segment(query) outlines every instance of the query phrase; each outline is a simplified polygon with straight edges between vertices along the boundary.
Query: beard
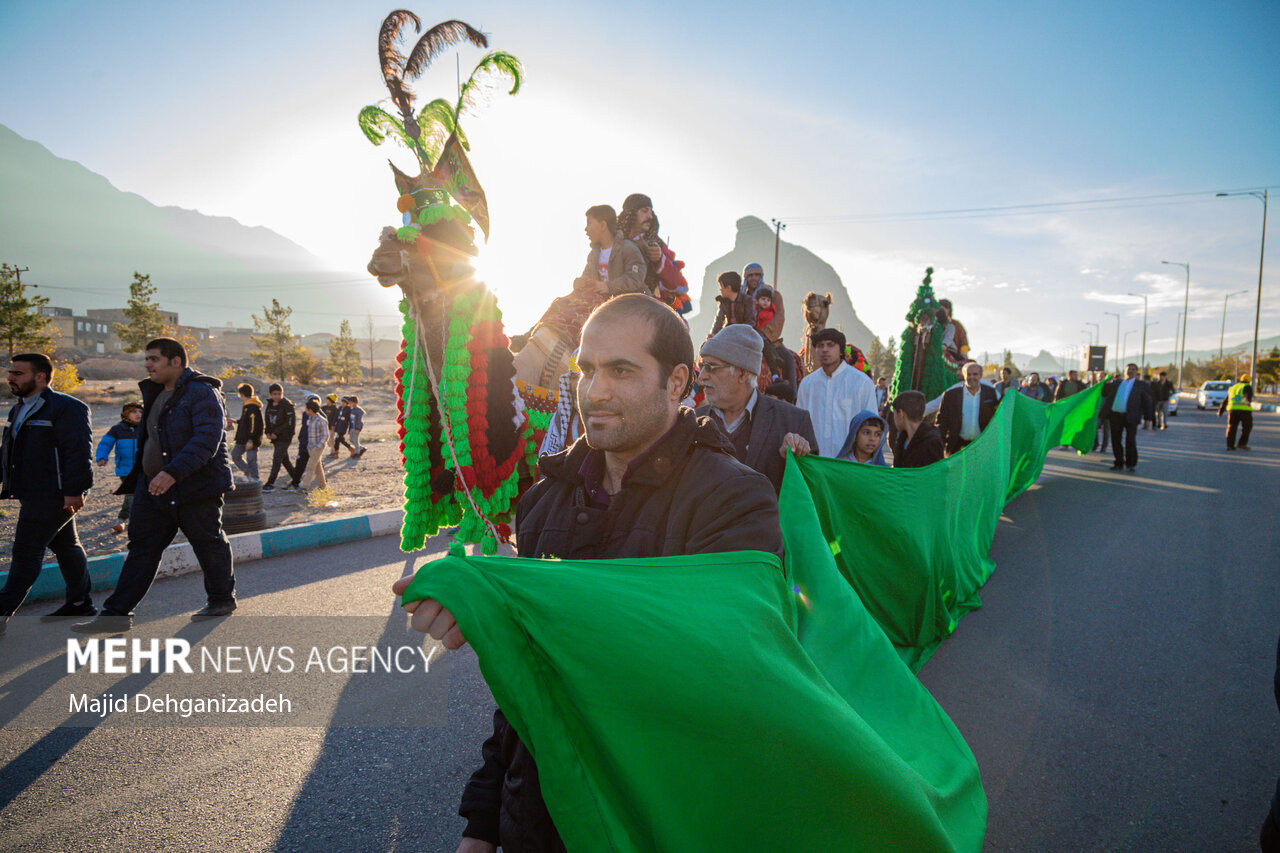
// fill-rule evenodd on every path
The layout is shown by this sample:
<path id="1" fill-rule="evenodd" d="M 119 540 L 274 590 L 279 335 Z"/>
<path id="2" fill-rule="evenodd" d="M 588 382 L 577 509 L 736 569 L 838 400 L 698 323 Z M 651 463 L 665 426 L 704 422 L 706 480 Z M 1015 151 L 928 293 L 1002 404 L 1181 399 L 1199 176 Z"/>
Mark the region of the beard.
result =
<path id="1" fill-rule="evenodd" d="M 665 430 L 668 411 L 663 397 L 658 397 L 642 406 L 628 406 L 629 411 L 624 414 L 620 405 L 593 406 L 585 401 L 579 401 L 587 443 L 593 449 L 604 451 L 623 452 L 645 447 L 660 437 Z M 593 423 L 591 419 L 593 415 L 611 415 L 602 422 Z"/>
<path id="2" fill-rule="evenodd" d="M 33 379 L 23 383 L 18 383 L 10 380 L 8 384 L 11 391 L 15 397 L 24 398 L 30 395 L 35 389 L 36 385 Z"/>

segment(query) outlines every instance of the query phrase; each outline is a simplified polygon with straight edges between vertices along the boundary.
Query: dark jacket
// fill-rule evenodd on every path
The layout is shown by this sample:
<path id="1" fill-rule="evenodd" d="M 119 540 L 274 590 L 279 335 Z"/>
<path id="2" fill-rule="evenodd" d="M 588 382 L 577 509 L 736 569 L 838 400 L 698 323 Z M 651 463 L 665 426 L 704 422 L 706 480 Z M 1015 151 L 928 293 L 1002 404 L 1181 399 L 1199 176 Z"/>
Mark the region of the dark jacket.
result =
<path id="1" fill-rule="evenodd" d="M 115 467 L 116 476 L 123 478 L 128 476 L 133 469 L 137 447 L 137 440 L 141 433 L 141 425 L 122 420 L 111 427 L 98 444 L 95 456 L 96 461 L 106 461 L 114 448 L 116 458 Z"/>
<path id="2" fill-rule="evenodd" d="M 237 422 L 237 427 L 233 443 L 240 445 L 248 445 L 251 441 L 254 447 L 261 446 L 264 429 L 264 424 L 261 401 L 255 396 L 244 403 L 240 417 Z"/>
<path id="3" fill-rule="evenodd" d="M 0 498 L 24 499 L 78 496 L 87 493 L 93 484 L 92 459 L 92 436 L 89 407 L 73 397 L 46 388 L 39 396 L 16 435 L 12 428 L 20 405 L 16 403 L 9 413 L 0 444 Z"/>
<path id="4" fill-rule="evenodd" d="M 351 426 L 351 407 L 340 407 L 335 418 L 331 420 L 331 424 L 334 431 L 337 436 L 343 436 L 348 432 Z"/>
<path id="5" fill-rule="evenodd" d="M 1175 394 L 1175 389 L 1173 383 L 1167 379 L 1162 380 L 1157 380 L 1151 383 L 1151 391 L 1155 404 L 1166 402 L 1172 398 Z"/>
<path id="6" fill-rule="evenodd" d="M 357 405 L 350 406 L 350 431 L 355 432 L 363 431 L 363 418 L 365 414 L 365 410 L 361 407 Z"/>
<path id="7" fill-rule="evenodd" d="M 635 464 L 606 509 L 588 505 L 580 470 L 590 450 L 582 438 L 566 450 L 538 461 L 544 477 L 520 500 L 516 523 L 519 556 L 591 559 L 635 558 L 759 549 L 781 555 L 782 543 L 776 495 L 766 478 L 732 458 L 732 446 L 713 422 L 682 408 L 676 426 Z M 494 732 L 482 747 L 483 766 L 470 778 L 458 812 L 469 821 L 463 835 L 501 845 L 504 853 L 545 853 L 565 850 L 541 796 L 535 761 L 500 709 L 494 713 Z"/>
<path id="8" fill-rule="evenodd" d="M 1154 417 L 1154 406 L 1149 384 L 1143 380 L 1137 378 L 1128 398 L 1125 414 L 1125 421 L 1130 424 L 1136 424 L 1145 419 L 1150 419 Z M 1100 412 L 1105 415 L 1110 416 L 1116 414 L 1110 410 L 1112 403 L 1118 391 L 1121 382 L 1126 380 L 1119 378 L 1108 381 L 1105 385 L 1102 392 L 1103 403 Z"/>
<path id="9" fill-rule="evenodd" d="M 786 433 L 796 433 L 805 438 L 813 449 L 817 449 L 817 441 L 810 415 L 806 410 L 763 394 L 758 394 L 752 420 L 750 440 L 744 458 L 738 459 L 752 469 L 767 476 L 774 487 L 775 493 L 779 493 L 785 471 L 785 459 L 779 451 Z M 719 420 L 711 416 L 711 405 L 703 405 L 696 410 L 696 415 L 710 418 L 720 428 Z"/>
<path id="10" fill-rule="evenodd" d="M 172 504 L 192 502 L 217 497 L 232 488 L 232 472 L 228 457 L 224 428 L 225 414 L 220 380 L 187 367 L 178 379 L 172 393 L 159 415 L 157 434 L 153 436 L 146 427 L 156 400 L 164 387 L 148 378 L 139 382 L 143 400 L 143 429 L 139 442 L 133 471 L 116 494 L 137 493 L 146 489 L 149 479 L 142 470 L 142 461 L 147 443 L 153 440 L 160 440 L 164 464 L 162 469 L 177 481 L 163 496 Z"/>
<path id="11" fill-rule="evenodd" d="M 327 403 L 321 406 L 321 412 L 327 420 L 329 430 L 332 431 L 336 426 L 339 410 L 339 405 L 332 403 Z"/>
<path id="12" fill-rule="evenodd" d="M 268 400 L 264 412 L 264 433 L 276 435 L 273 443 L 288 443 L 292 440 L 295 430 L 295 408 L 291 401 L 283 397 L 279 402 Z"/>
<path id="13" fill-rule="evenodd" d="M 1079 380 L 1065 379 L 1059 382 L 1055 395 L 1055 400 L 1062 400 L 1083 390 L 1085 387 L 1084 383 Z"/>
<path id="14" fill-rule="evenodd" d="M 314 415 L 308 410 L 304 409 L 301 416 L 301 422 L 299 432 L 299 451 L 308 451 L 308 431 L 307 427 L 309 419 Z"/>
<path id="15" fill-rule="evenodd" d="M 954 453 L 961 448 L 961 440 L 960 432 L 962 427 L 965 386 L 961 385 L 949 389 L 943 394 L 937 419 L 937 424 L 947 453 Z M 978 422 L 980 432 L 985 430 L 999 403 L 1000 399 L 994 387 L 980 384 Z"/>
<path id="16" fill-rule="evenodd" d="M 944 449 L 941 434 L 938 429 L 926 422 L 922 422 L 909 444 L 904 447 L 907 439 L 907 433 L 904 429 L 898 431 L 894 444 L 894 455 L 893 468 L 914 468 L 923 467 L 943 459 Z"/>
<path id="17" fill-rule="evenodd" d="M 712 330 L 712 334 L 719 332 L 724 326 L 738 323 L 750 325 L 754 328 L 756 319 L 756 312 L 754 300 L 750 298 L 743 288 L 734 301 L 726 301 L 723 296 L 716 296 L 718 306 L 717 313 Z"/>

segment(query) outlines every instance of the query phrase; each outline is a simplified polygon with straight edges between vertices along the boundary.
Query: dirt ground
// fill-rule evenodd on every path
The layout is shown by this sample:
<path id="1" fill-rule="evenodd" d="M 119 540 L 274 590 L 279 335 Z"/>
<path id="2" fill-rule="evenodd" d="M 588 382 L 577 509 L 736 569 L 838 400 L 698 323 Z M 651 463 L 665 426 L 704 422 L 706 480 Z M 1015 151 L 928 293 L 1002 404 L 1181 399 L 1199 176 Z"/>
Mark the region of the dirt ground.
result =
<path id="1" fill-rule="evenodd" d="M 400 507 L 403 501 L 402 471 L 396 434 L 394 394 L 388 384 L 362 386 L 330 387 L 285 385 L 285 393 L 300 409 L 304 390 L 314 391 L 322 397 L 328 393 L 357 394 L 366 413 L 360 442 L 369 448 L 361 458 L 350 458 L 345 447 L 338 458 L 326 457 L 324 465 L 332 500 L 311 507 L 306 493 L 276 491 L 262 495 L 269 527 Z M 77 514 L 77 527 L 83 545 L 90 556 L 126 551 L 127 536 L 110 531 L 116 521 L 122 498 L 112 494 L 121 482 L 114 474 L 114 456 L 105 468 L 94 467 L 95 484 L 83 510 Z M 91 406 L 94 446 L 118 419 L 122 403 L 138 397 L 136 383 L 116 380 L 89 380 L 73 394 Z M 18 501 L 0 501 L 0 559 L 8 559 L 19 509 Z M 240 404 L 234 389 L 243 380 L 257 386 L 264 401 L 266 383 L 256 377 L 235 377 L 226 380 L 224 386 L 230 400 L 229 415 L 239 416 Z M 269 442 L 259 450 L 260 476 L 264 482 L 268 476 L 272 451 Z M 282 470 L 277 487 L 288 481 Z M 292 446 L 291 458 L 296 455 L 296 436 Z M 0 400 L 6 411 L 11 400 Z M 229 448 L 234 432 L 227 432 Z"/>

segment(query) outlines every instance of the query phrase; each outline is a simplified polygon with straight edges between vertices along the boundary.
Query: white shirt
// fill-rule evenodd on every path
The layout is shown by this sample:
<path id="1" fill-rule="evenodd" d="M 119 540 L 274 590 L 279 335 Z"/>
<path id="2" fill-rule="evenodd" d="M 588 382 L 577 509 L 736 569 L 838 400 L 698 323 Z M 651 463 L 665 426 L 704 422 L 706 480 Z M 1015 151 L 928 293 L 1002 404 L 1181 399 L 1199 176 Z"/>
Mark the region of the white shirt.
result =
<path id="1" fill-rule="evenodd" d="M 600 281 L 607 283 L 609 278 L 609 273 L 608 268 L 612 250 L 612 246 L 601 249 L 598 258 L 597 269 Z"/>
<path id="2" fill-rule="evenodd" d="M 936 413 L 940 408 L 943 394 L 926 403 L 925 412 L 926 417 L 931 414 Z M 948 387 L 947 391 L 964 385 L 964 382 L 958 382 Z M 980 384 L 995 388 L 991 383 L 985 380 L 980 380 Z M 998 398 L 1000 396 L 999 389 L 996 389 Z"/>
<path id="3" fill-rule="evenodd" d="M 865 374 L 842 361 L 830 377 L 823 368 L 809 374 L 801 381 L 797 396 L 797 405 L 810 413 L 818 444 L 816 451 L 819 455 L 834 456 L 840 449 L 847 435 L 852 416 L 862 411 L 878 412 L 875 383 Z"/>
<path id="4" fill-rule="evenodd" d="M 981 431 L 979 418 L 981 394 L 981 386 L 977 392 L 970 393 L 966 386 L 962 391 L 962 414 L 960 434 L 961 440 L 972 441 L 978 437 Z"/>

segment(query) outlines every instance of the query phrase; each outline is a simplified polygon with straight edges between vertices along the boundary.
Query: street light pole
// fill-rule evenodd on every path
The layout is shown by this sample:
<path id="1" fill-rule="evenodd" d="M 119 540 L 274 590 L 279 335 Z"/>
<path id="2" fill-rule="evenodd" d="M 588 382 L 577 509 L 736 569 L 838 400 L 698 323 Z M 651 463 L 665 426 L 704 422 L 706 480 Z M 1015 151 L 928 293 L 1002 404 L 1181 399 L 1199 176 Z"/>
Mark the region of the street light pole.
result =
<path id="1" fill-rule="evenodd" d="M 1263 215 L 1258 284 L 1255 314 L 1255 330 L 1253 342 L 1251 369 L 1251 384 L 1256 386 L 1257 378 L 1257 363 L 1262 284 L 1263 278 L 1263 264 L 1265 257 L 1265 236 L 1267 211 L 1268 191 L 1265 188 L 1262 192 L 1250 191 L 1235 193 L 1218 193 L 1217 196 L 1222 197 L 1248 195 L 1261 200 L 1263 204 Z"/>
<path id="2" fill-rule="evenodd" d="M 1100 339 L 1100 324 L 1086 321 L 1085 325 L 1093 327 L 1096 334 L 1095 336 L 1091 338 L 1091 345 L 1097 343 Z"/>
<path id="3" fill-rule="evenodd" d="M 780 240 L 780 232 L 785 229 L 786 225 L 778 219 L 771 219 L 772 223 L 775 227 L 775 253 L 773 275 L 771 283 L 775 288 L 778 286 L 778 273 Z"/>
<path id="4" fill-rule="evenodd" d="M 1120 340 L 1120 314 L 1116 312 L 1110 312 L 1108 310 L 1105 314 L 1115 317 L 1117 325 L 1116 336 L 1116 347 L 1113 356 L 1115 360 L 1115 366 L 1116 374 L 1119 374 Z"/>
<path id="5" fill-rule="evenodd" d="M 1148 310 L 1148 299 L 1147 295 L 1142 295 L 1129 293 L 1128 296 L 1140 297 L 1144 300 L 1144 321 L 1142 347 L 1141 365 L 1144 370 L 1146 368 L 1145 357 L 1146 334 Z"/>
<path id="6" fill-rule="evenodd" d="M 1183 347 L 1185 352 L 1186 323 L 1189 304 L 1189 285 L 1190 269 L 1189 262 L 1174 262 L 1162 261 L 1161 264 L 1183 266 L 1186 272 L 1186 284 L 1184 294 L 1184 305 L 1182 335 L 1183 337 Z M 1182 373 L 1183 369 L 1182 361 L 1180 359 L 1178 374 L 1178 386 L 1181 390 L 1183 377 Z"/>
<path id="7" fill-rule="evenodd" d="M 1230 295 L 1236 295 L 1247 294 L 1248 290 L 1243 290 L 1226 294 L 1224 300 L 1222 326 L 1220 334 L 1220 351 L 1219 355 L 1220 361 L 1223 357 L 1224 351 L 1225 325 L 1225 321 L 1227 313 L 1227 305 Z"/>
<path id="8" fill-rule="evenodd" d="M 1138 330 L 1127 330 L 1124 334 L 1124 341 L 1123 346 L 1125 351 L 1127 351 L 1127 341 L 1128 335 L 1133 333 Z"/>

